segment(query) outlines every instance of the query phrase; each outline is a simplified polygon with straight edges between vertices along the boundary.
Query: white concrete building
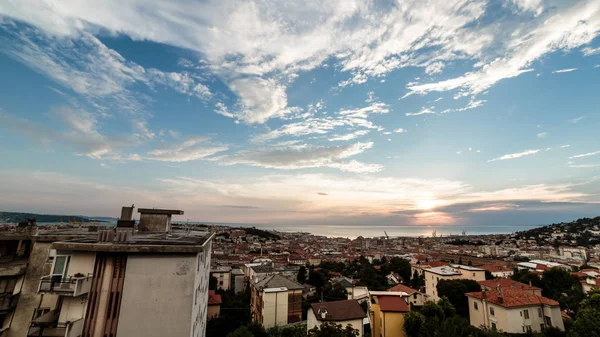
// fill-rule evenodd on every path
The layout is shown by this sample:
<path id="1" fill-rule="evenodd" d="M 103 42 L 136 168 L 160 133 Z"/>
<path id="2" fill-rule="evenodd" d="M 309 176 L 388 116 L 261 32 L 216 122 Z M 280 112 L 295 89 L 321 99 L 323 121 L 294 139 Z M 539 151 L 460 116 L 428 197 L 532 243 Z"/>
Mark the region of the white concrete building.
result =
<path id="1" fill-rule="evenodd" d="M 232 287 L 232 268 L 227 266 L 219 266 L 211 268 L 211 276 L 217 279 L 217 289 L 228 290 Z"/>
<path id="2" fill-rule="evenodd" d="M 505 289 L 500 287 L 496 290 L 491 290 L 465 294 L 468 298 L 471 325 L 480 328 L 485 328 L 508 333 L 524 333 L 528 331 L 539 332 L 548 327 L 555 327 L 564 331 L 564 326 L 561 314 L 559 303 L 553 300 L 525 291 L 515 288 L 511 288 Z"/>
<path id="3" fill-rule="evenodd" d="M 307 331 L 319 326 L 325 322 L 329 322 L 342 325 L 345 328 L 348 324 L 359 331 L 359 337 L 364 336 L 364 329 L 363 320 L 366 316 L 366 314 L 361 307 L 357 300 L 343 300 L 341 301 L 319 303 L 313 303 L 307 314 Z"/>
<path id="4" fill-rule="evenodd" d="M 459 265 L 451 265 L 449 266 L 444 266 L 426 269 L 424 271 L 426 294 L 429 298 L 429 299 L 437 302 L 439 299 L 437 292 L 437 283 L 442 280 L 465 279 L 469 279 L 477 281 L 485 281 L 485 270 L 483 269 L 469 266 Z"/>
<path id="5" fill-rule="evenodd" d="M 50 306 L 47 311 L 38 311 L 30 323 L 27 336 L 101 337 L 105 336 L 160 337 L 165 336 L 200 337 L 205 335 L 207 314 L 211 246 L 212 234 L 205 232 L 185 231 L 181 233 L 171 228 L 170 219 L 172 214 L 183 214 L 182 210 L 140 209 L 141 219 L 136 231 L 131 217 L 132 207 L 124 207 L 123 214 L 129 214 L 129 218 L 121 217 L 116 229 L 100 230 L 96 239 L 78 239 L 54 242 L 52 246 L 54 256 L 49 274 L 41 278 L 37 291 L 42 295 L 38 307 Z M 58 300 L 51 303 L 44 300 L 56 296 Z"/>
<path id="6" fill-rule="evenodd" d="M 297 282 L 279 274 L 266 276 L 255 282 L 251 282 L 251 302 L 250 304 L 253 320 L 260 323 L 266 328 L 286 325 L 292 323 L 298 322 L 302 320 L 302 294 L 303 286 Z"/>

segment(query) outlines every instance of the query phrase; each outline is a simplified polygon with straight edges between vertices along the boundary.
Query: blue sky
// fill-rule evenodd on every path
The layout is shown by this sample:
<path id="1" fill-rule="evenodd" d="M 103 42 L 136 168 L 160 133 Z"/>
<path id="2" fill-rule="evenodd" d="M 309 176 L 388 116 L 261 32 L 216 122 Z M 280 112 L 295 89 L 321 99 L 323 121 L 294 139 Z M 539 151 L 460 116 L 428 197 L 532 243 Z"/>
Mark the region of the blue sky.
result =
<path id="1" fill-rule="evenodd" d="M 462 226 L 542 224 L 598 215 L 600 196 L 600 102 L 600 1 L 489 0 L 459 1 L 224 1 L 63 1 L 56 3 L 29 0 L 0 4 L 0 156 L 0 207 L 6 210 L 115 216 L 120 206 L 133 203 L 145 207 L 175 207 L 186 211 L 185 217 L 200 221 L 268 223 L 276 224 Z"/>

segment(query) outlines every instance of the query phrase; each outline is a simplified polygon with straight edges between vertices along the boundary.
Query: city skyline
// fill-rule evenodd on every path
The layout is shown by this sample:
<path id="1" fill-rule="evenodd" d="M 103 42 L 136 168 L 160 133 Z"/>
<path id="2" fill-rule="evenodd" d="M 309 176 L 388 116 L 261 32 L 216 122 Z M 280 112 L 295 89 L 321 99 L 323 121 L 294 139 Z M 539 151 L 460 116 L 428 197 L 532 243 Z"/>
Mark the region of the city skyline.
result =
<path id="1" fill-rule="evenodd" d="M 600 124 L 600 37 L 600 1 L 511 0 L 501 3 L 493 1 L 313 1 L 275 3 L 259 1 L 108 1 L 66 1 L 50 4 L 32 0 L 0 4 L 0 145 L 3 166 L 0 170 L 0 210 L 113 217 L 115 204 L 184 209 L 186 220 L 292 225 L 417 226 L 456 225 L 456 229 L 489 225 L 540 225 L 597 215 L 600 202 L 600 144 L 597 131 Z"/>

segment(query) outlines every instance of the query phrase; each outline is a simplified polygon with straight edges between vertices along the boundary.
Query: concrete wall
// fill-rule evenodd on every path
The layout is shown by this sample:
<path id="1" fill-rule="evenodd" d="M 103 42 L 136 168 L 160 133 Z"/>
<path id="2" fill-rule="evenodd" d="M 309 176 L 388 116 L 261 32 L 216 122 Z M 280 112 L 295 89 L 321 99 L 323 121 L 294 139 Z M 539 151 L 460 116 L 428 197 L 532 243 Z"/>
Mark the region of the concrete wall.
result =
<path id="1" fill-rule="evenodd" d="M 409 304 L 413 304 L 415 306 L 423 306 L 428 299 L 426 295 L 422 293 L 418 292 L 409 295 L 406 299 Z"/>
<path id="2" fill-rule="evenodd" d="M 244 291 L 246 287 L 246 283 L 243 275 L 237 275 L 233 277 L 234 285 L 234 289 L 235 293 L 239 293 Z"/>
<path id="3" fill-rule="evenodd" d="M 117 334 L 119 336 L 139 337 L 190 336 L 191 326 L 191 312 L 194 299 L 194 283 L 196 276 L 196 255 L 158 255 L 150 254 L 136 255 L 132 254 L 128 256 Z"/>
<path id="4" fill-rule="evenodd" d="M 287 324 L 288 312 L 288 290 L 273 292 L 263 292 L 263 297 L 264 305 L 262 309 L 263 323 L 264 328 L 270 328 L 276 326 L 281 326 Z"/>
<path id="5" fill-rule="evenodd" d="M 426 293 L 429 297 L 429 300 L 436 301 L 436 302 L 440 299 L 437 295 L 437 283 L 441 280 L 463 279 L 468 278 L 461 275 L 455 275 L 447 276 L 441 275 L 434 273 L 425 270 L 424 275 L 425 277 Z"/>
<path id="6" fill-rule="evenodd" d="M 139 222 L 138 227 L 139 232 L 145 232 L 164 233 L 170 231 L 171 227 L 171 215 L 163 214 L 141 214 Z"/>
<path id="7" fill-rule="evenodd" d="M 216 271 L 218 272 L 212 272 L 211 275 L 217 279 L 217 289 L 229 290 L 231 287 L 231 272 L 220 272 Z"/>
<path id="8" fill-rule="evenodd" d="M 207 242 L 203 251 L 195 256 L 195 262 L 194 295 L 195 301 L 193 301 L 191 311 L 191 325 L 190 336 L 195 337 L 204 337 L 206 329 L 206 322 L 208 318 L 208 290 L 211 262 L 212 242 Z"/>
<path id="9" fill-rule="evenodd" d="M 63 302 L 61 309 L 59 318 L 59 322 L 63 323 L 76 321 L 85 317 L 85 313 L 87 305 L 87 300 L 84 295 L 77 297 L 64 297 Z"/>
<path id="10" fill-rule="evenodd" d="M 50 264 L 47 262 L 51 244 L 50 242 L 34 242 L 29 258 L 29 262 L 17 306 L 12 320 L 10 329 L 5 333 L 7 337 L 22 337 L 26 335 L 33 313 L 40 303 L 41 296 L 36 293 L 38 289 L 41 277 L 50 274 Z M 56 302 L 57 296 L 53 295 L 44 295 L 44 300 L 42 307 L 47 306 L 53 308 Z"/>
<path id="11" fill-rule="evenodd" d="M 220 305 L 209 305 L 208 308 L 207 312 L 207 316 L 209 320 L 218 317 L 220 314 Z"/>
<path id="12" fill-rule="evenodd" d="M 381 316 L 383 319 L 383 327 L 382 331 L 384 331 L 383 337 L 405 337 L 406 335 L 404 329 L 404 314 L 399 312 L 382 312 Z"/>
<path id="13" fill-rule="evenodd" d="M 74 253 L 68 252 L 56 252 L 60 255 L 69 255 L 71 256 L 67 275 L 72 277 L 74 275 L 78 273 L 85 274 L 83 275 L 93 274 L 96 255 L 96 252 L 78 252 Z"/>

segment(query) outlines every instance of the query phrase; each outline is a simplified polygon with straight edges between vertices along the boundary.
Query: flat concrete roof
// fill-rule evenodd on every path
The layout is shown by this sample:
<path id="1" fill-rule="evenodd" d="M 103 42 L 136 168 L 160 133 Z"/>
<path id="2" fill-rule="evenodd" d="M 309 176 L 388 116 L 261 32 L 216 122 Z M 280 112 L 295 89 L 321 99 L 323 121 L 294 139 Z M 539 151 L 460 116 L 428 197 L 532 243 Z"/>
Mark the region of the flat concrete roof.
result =
<path id="1" fill-rule="evenodd" d="M 426 269 L 424 269 L 425 272 L 429 272 L 440 275 L 447 276 L 462 275 L 461 273 L 457 272 L 452 268 L 448 266 L 440 266 L 442 267 L 437 267 Z"/>
<path id="2" fill-rule="evenodd" d="M 142 214 L 152 214 L 173 215 L 183 215 L 185 211 L 180 210 L 162 209 L 156 209 L 142 208 L 138 208 L 138 212 Z"/>

